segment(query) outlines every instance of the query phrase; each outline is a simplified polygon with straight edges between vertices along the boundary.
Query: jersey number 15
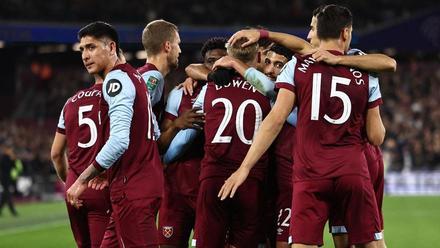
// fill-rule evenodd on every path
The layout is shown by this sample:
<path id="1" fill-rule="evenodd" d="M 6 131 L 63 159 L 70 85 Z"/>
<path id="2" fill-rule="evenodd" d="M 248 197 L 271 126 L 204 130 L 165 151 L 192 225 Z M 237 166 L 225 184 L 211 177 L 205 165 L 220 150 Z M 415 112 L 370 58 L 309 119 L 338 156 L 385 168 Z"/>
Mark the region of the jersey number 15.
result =
<path id="1" fill-rule="evenodd" d="M 337 97 L 342 101 L 343 105 L 343 110 L 342 114 L 338 119 L 334 119 L 325 114 L 324 117 L 325 120 L 333 124 L 342 124 L 346 122 L 349 118 L 351 113 L 352 105 L 349 96 L 345 93 L 336 89 L 338 84 L 349 85 L 351 81 L 350 79 L 341 77 L 334 76 L 332 77 L 331 86 L 330 97 Z M 314 73 L 313 76 L 312 92 L 311 115 L 311 120 L 319 120 L 320 111 L 321 89 L 321 73 Z"/>

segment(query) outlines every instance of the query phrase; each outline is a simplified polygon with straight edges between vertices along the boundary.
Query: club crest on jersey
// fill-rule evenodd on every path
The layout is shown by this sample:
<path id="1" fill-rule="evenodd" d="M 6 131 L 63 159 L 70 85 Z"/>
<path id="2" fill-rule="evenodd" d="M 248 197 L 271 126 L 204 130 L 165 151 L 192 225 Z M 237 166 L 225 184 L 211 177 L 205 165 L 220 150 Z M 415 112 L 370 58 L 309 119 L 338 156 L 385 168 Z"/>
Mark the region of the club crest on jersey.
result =
<path id="1" fill-rule="evenodd" d="M 173 227 L 171 226 L 163 226 L 162 228 L 162 232 L 164 237 L 169 238 L 173 235 Z"/>
<path id="2" fill-rule="evenodd" d="M 150 76 L 147 81 L 147 86 L 149 91 L 151 91 L 155 89 L 157 85 L 159 80 L 153 76 Z"/>
<path id="3" fill-rule="evenodd" d="M 117 95 L 121 92 L 122 88 L 122 85 L 120 81 L 116 79 L 113 79 L 109 80 L 106 87 L 106 91 L 109 96 L 113 97 Z"/>

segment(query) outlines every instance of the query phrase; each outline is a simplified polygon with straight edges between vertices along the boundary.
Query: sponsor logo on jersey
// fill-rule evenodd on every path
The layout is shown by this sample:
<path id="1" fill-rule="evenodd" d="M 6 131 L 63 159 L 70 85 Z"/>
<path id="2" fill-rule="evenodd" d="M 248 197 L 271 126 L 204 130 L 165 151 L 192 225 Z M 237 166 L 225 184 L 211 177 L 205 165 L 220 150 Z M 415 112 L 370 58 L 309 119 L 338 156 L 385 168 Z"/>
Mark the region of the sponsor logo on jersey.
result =
<path id="1" fill-rule="evenodd" d="M 149 91 L 151 91 L 155 89 L 157 85 L 159 80 L 153 76 L 150 76 L 147 81 L 147 86 Z"/>
<path id="2" fill-rule="evenodd" d="M 116 79 L 113 79 L 109 80 L 106 87 L 106 91 L 109 96 L 113 97 L 117 95 L 121 92 L 122 88 L 122 85 L 120 81 Z"/>
<path id="3" fill-rule="evenodd" d="M 173 226 L 163 226 L 162 228 L 162 232 L 164 237 L 169 238 L 173 235 Z"/>

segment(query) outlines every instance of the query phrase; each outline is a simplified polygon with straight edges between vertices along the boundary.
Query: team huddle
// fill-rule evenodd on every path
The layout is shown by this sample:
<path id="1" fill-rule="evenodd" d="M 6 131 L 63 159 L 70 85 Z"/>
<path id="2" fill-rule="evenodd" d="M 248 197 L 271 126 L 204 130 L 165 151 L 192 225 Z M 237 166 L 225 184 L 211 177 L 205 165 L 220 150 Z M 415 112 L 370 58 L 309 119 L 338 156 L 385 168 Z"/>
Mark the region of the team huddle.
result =
<path id="1" fill-rule="evenodd" d="M 66 186 L 66 203 L 73 234 L 78 247 L 187 247 L 193 232 L 192 246 L 209 248 L 302 247 L 323 246 L 323 232 L 328 221 L 335 247 L 386 247 L 383 237 L 382 199 L 384 182 L 382 155 L 378 146 L 384 141 L 385 132 L 379 109 L 382 101 L 377 73 L 396 70 L 395 60 L 383 54 L 366 54 L 350 47 L 352 28 L 352 14 L 347 8 L 336 5 L 318 7 L 313 13 L 307 41 L 291 35 L 260 29 L 247 29 L 239 31 L 229 38 L 214 37 L 206 41 L 201 50 L 203 64 L 192 64 L 185 68 L 188 78 L 164 97 L 165 76 L 177 67 L 180 50 L 180 39 L 177 26 L 164 20 L 156 20 L 147 24 L 142 35 L 142 42 L 147 55 L 146 65 L 136 69 L 126 62 L 119 46 L 118 34 L 112 26 L 103 22 L 91 22 L 78 32 L 79 46 L 85 68 L 96 80 L 92 87 L 80 90 L 66 101 L 60 116 L 51 154 L 57 173 Z"/>

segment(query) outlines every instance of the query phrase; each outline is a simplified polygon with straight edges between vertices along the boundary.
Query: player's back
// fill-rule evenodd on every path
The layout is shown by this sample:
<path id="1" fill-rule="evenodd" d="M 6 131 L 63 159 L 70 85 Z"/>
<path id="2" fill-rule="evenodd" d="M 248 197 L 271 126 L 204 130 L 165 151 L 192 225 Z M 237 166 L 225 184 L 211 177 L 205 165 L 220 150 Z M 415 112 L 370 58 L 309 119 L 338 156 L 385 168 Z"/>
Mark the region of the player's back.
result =
<path id="1" fill-rule="evenodd" d="M 363 151 L 363 132 L 369 97 L 369 77 L 368 73 L 341 66 L 330 66 L 323 63 L 315 62 L 311 56 L 296 58 L 294 73 L 295 90 L 297 98 L 297 104 L 299 108 L 297 130 L 297 143 L 295 157 L 294 179 L 298 180 L 318 178 L 330 178 L 349 174 L 368 175 L 365 158 Z M 339 52 L 330 51 L 339 56 Z"/>
<path id="2" fill-rule="evenodd" d="M 228 84 L 224 86 L 218 86 L 213 83 L 208 83 L 204 99 L 204 112 L 206 113 L 205 133 L 205 156 L 202 163 L 201 179 L 213 176 L 228 176 L 238 168 L 248 151 L 252 142 L 254 136 L 262 121 L 270 110 L 270 104 L 268 99 L 263 95 L 257 91 L 254 87 L 241 77 L 237 76 Z M 264 155 L 251 172 L 250 175 L 261 179 L 263 176 L 268 156 Z"/>
<path id="3" fill-rule="evenodd" d="M 96 154 L 101 147 L 102 132 L 103 131 L 100 114 L 100 105 L 102 90 L 102 84 L 94 84 L 92 87 L 78 91 L 75 95 L 68 99 L 63 109 L 62 118 L 64 118 L 64 123 L 65 129 L 58 127 L 58 131 L 65 134 L 67 139 L 69 169 L 75 172 L 75 174 L 79 175 L 94 161 Z"/>
<path id="4" fill-rule="evenodd" d="M 163 173 L 156 141 L 154 139 L 154 122 L 153 124 L 151 105 L 148 92 L 145 83 L 139 73 L 132 67 L 128 63 L 115 66 L 112 70 L 106 77 L 106 81 L 110 78 L 107 84 L 107 91 L 112 94 L 119 94 L 118 91 L 112 93 L 112 80 L 118 81 L 121 87 L 127 87 L 134 88 L 135 99 L 133 105 L 133 115 L 131 121 L 129 143 L 128 149 L 124 152 L 120 158 L 109 170 L 111 182 L 111 194 L 126 194 L 128 198 L 135 199 L 145 197 L 161 197 L 163 190 Z"/>

